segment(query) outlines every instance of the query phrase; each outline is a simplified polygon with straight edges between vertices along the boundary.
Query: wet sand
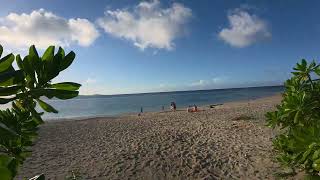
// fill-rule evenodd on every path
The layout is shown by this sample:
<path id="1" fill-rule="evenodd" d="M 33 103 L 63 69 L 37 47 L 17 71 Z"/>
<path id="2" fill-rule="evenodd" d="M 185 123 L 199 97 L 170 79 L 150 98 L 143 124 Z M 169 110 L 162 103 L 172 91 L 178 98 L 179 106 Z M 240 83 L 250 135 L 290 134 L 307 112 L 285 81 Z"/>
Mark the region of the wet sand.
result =
<path id="1" fill-rule="evenodd" d="M 48 179 L 63 179 L 73 173 L 87 179 L 275 179 L 274 174 L 280 166 L 273 161 L 272 140 L 275 134 L 273 130 L 265 126 L 265 113 L 274 109 L 281 99 L 280 95 L 270 97 L 249 101 L 226 103 L 214 108 L 200 107 L 201 112 L 187 113 L 185 109 L 174 112 L 159 112 L 145 113 L 141 116 L 133 115 L 126 115 L 113 118 L 94 118 L 90 119 L 54 122 L 49 122 L 41 126 L 38 139 L 32 149 L 34 153 L 26 161 L 20 171 L 19 180 L 23 177 L 30 177 L 43 172 Z M 242 115 L 249 115 L 253 119 L 240 119 Z"/>

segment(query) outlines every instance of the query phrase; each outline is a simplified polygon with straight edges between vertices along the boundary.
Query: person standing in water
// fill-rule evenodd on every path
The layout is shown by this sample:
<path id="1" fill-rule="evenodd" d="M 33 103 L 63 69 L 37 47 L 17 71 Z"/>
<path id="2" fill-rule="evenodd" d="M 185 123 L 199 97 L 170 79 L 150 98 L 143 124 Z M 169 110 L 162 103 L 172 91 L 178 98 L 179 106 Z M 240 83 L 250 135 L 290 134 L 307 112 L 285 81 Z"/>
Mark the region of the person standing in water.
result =
<path id="1" fill-rule="evenodd" d="M 176 111 L 176 106 L 175 102 L 171 102 L 170 109 L 174 111 Z"/>
<path id="2" fill-rule="evenodd" d="M 140 108 L 140 113 L 138 113 L 138 116 L 141 116 L 143 112 L 143 107 Z"/>

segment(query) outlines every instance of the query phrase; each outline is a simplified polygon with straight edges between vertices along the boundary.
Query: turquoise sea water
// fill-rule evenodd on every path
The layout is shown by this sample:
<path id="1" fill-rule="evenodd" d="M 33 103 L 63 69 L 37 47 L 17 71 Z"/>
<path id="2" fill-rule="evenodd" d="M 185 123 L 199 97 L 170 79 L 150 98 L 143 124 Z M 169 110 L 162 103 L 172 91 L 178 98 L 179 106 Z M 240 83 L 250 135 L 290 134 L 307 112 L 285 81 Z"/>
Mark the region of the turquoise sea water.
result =
<path id="1" fill-rule="evenodd" d="M 43 117 L 48 120 L 62 119 L 67 118 L 80 118 L 106 116 L 114 116 L 125 113 L 139 113 L 142 106 L 144 112 L 151 111 L 161 111 L 163 105 L 167 111 L 168 110 L 172 101 L 176 102 L 178 108 L 183 108 L 195 104 L 199 106 L 233 101 L 253 99 L 273 95 L 282 92 L 284 88 L 281 86 L 273 86 L 271 87 L 238 88 L 234 89 L 206 90 L 192 91 L 169 92 L 157 93 L 134 94 L 126 95 L 106 95 L 84 96 L 80 96 L 74 99 L 68 100 L 47 100 L 47 102 L 55 107 L 59 112 L 58 114 L 46 113 Z"/>

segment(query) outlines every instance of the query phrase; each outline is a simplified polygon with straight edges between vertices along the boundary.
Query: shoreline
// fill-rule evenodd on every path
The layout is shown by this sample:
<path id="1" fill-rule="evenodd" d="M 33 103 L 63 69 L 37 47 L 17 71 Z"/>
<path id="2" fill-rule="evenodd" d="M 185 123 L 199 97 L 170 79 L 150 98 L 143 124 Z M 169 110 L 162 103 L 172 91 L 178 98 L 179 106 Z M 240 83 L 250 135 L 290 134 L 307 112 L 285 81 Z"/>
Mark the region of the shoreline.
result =
<path id="1" fill-rule="evenodd" d="M 271 138 L 275 137 L 275 131 L 265 126 L 265 113 L 274 110 L 276 105 L 280 103 L 281 95 L 275 95 L 254 100 L 231 102 L 212 108 L 201 106 L 201 112 L 189 113 L 184 110 L 172 112 L 148 112 L 139 117 L 137 114 L 121 116 L 113 118 L 94 118 L 81 120 L 59 121 L 53 121 L 41 125 L 38 138 L 32 148 L 32 156 L 27 158 L 19 173 L 17 179 L 29 178 L 39 174 L 44 173 L 47 179 L 65 179 L 65 177 L 71 176 L 73 172 L 85 179 L 274 179 L 274 174 L 280 166 L 274 160 Z M 240 119 L 246 114 L 250 119 Z"/>
<path id="2" fill-rule="evenodd" d="M 139 112 L 134 112 L 124 113 L 126 112 L 115 115 L 107 115 L 95 116 L 75 117 L 70 117 L 55 119 L 45 119 L 44 121 L 47 123 L 59 122 L 64 121 L 80 121 L 94 119 L 101 119 L 99 118 L 108 119 L 117 119 L 115 118 L 130 116 L 139 114 Z M 226 104 L 241 104 L 250 103 L 250 101 L 256 101 L 260 99 L 277 98 L 281 97 L 281 93 L 275 93 L 275 94 L 270 96 L 260 97 L 249 99 L 244 100 L 228 101 L 221 103 L 213 103 L 218 105 L 219 106 Z M 142 113 L 142 114 L 151 113 L 160 113 L 171 112 L 171 110 L 169 108 L 168 110 L 162 111 L 161 110 L 157 111 L 147 111 Z M 209 106 L 213 104 L 204 104 L 206 105 L 201 105 L 197 107 L 200 109 L 210 109 Z M 177 108 L 177 111 L 186 111 L 187 106 L 182 108 Z"/>

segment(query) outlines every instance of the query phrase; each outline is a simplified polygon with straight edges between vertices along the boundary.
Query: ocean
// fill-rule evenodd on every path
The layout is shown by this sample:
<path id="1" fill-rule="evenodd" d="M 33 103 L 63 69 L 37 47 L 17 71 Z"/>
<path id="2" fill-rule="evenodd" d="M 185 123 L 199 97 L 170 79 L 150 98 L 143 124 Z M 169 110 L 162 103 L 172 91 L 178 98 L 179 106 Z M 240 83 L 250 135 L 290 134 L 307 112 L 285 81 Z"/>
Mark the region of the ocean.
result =
<path id="1" fill-rule="evenodd" d="M 165 110 L 169 110 L 172 100 L 176 103 L 178 109 L 187 107 L 194 104 L 200 106 L 233 101 L 254 99 L 269 96 L 283 92 L 284 88 L 283 86 L 272 86 L 270 87 L 257 87 L 243 88 L 225 89 L 209 90 L 187 91 L 172 92 L 150 93 L 139 94 L 119 95 L 104 95 L 82 96 L 69 100 L 45 100 L 58 110 L 59 114 L 49 113 L 45 113 L 43 117 L 46 120 L 52 120 L 73 118 L 80 119 L 91 117 L 111 116 L 115 116 L 126 113 L 139 113 L 142 106 L 144 112 L 157 111 L 161 111 L 164 105 Z"/>
<path id="2" fill-rule="evenodd" d="M 178 108 L 186 108 L 190 105 L 195 105 L 200 106 L 223 103 L 242 100 L 250 100 L 273 95 L 283 92 L 285 87 L 281 86 L 269 86 L 267 87 L 256 87 L 242 88 L 222 89 L 208 90 L 186 91 L 169 92 L 149 93 L 136 94 L 118 95 L 103 95 L 79 96 L 73 99 L 68 100 L 48 99 L 43 99 L 60 112 L 58 114 L 50 113 L 46 113 L 42 116 L 44 120 L 77 119 L 81 119 L 95 117 L 103 117 L 107 116 L 112 117 L 122 114 L 131 113 L 139 113 L 142 106 L 143 112 L 162 111 L 162 107 L 163 105 L 165 110 L 170 110 L 170 102 L 175 102 Z M 0 110 L 11 107 L 11 103 L 0 106 Z M 44 110 L 37 108 L 38 112 L 42 111 Z"/>

